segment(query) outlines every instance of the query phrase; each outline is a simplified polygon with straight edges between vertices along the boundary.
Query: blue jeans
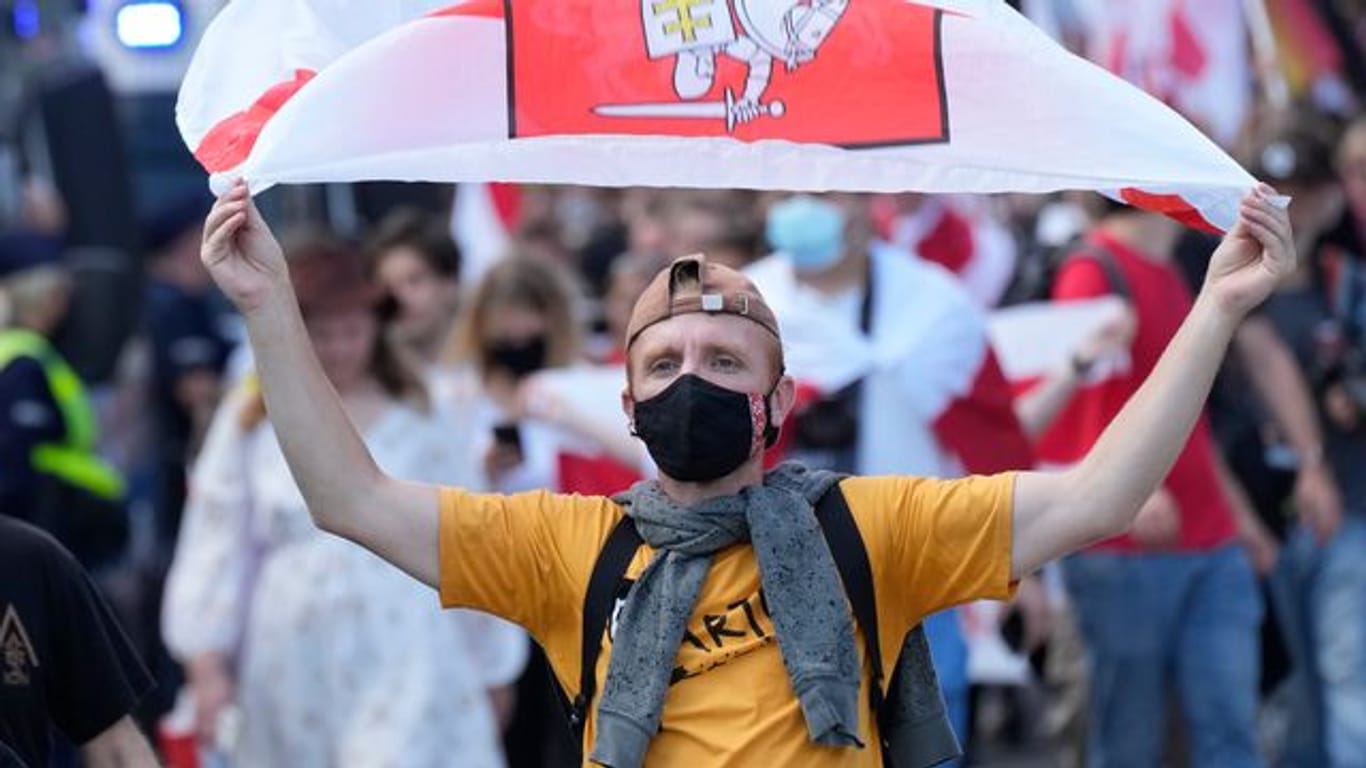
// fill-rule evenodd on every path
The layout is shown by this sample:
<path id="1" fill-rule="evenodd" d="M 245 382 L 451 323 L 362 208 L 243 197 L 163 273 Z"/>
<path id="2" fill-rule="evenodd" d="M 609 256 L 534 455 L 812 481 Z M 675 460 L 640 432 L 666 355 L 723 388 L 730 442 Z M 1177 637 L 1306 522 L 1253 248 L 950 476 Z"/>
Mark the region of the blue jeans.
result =
<path id="1" fill-rule="evenodd" d="M 1349 515 L 1336 537 L 1321 548 L 1307 530 L 1298 530 L 1287 545 L 1272 582 L 1279 618 L 1296 668 L 1289 682 L 1292 717 L 1285 752 L 1286 766 L 1332 766 L 1336 768 L 1366 766 L 1366 519 Z"/>
<path id="2" fill-rule="evenodd" d="M 1090 663 L 1092 689 L 1087 764 L 1090 768 L 1151 767 L 1160 765 L 1167 728 L 1166 707 L 1170 683 L 1181 706 L 1192 765 L 1231 768 L 1261 765 L 1255 735 L 1262 599 L 1242 548 L 1231 546 L 1208 552 L 1144 554 L 1084 553 L 1064 560 L 1065 583 L 1075 604 Z"/>

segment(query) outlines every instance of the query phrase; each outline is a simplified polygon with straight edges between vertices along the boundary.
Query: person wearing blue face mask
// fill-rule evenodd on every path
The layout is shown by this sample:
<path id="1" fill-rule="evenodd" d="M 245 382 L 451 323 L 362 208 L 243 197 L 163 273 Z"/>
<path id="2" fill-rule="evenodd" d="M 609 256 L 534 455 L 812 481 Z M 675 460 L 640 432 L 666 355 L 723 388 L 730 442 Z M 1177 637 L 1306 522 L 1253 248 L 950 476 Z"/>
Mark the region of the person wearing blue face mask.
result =
<path id="1" fill-rule="evenodd" d="M 765 474 L 762 451 L 794 407 L 797 383 L 787 374 L 784 335 L 764 294 L 746 276 L 697 256 L 680 258 L 657 275 L 636 303 L 627 327 L 627 376 L 621 399 L 624 416 L 661 468 L 661 475 L 613 498 L 544 493 L 481 494 L 394 479 L 378 468 L 328 385 L 308 340 L 278 245 L 239 182 L 219 200 L 206 222 L 203 259 L 224 292 L 242 311 L 255 349 L 260 380 L 288 462 L 319 529 L 352 539 L 439 591 L 443 604 L 483 610 L 522 623 L 545 645 L 554 672 L 573 700 L 588 763 L 617 767 L 714 765 L 858 766 L 935 764 L 944 753 L 886 753 L 897 741 L 879 716 L 897 643 L 929 614 L 969 600 L 1007 597 L 1017 581 L 1053 559 L 1126 529 L 1171 466 L 1198 417 L 1220 360 L 1239 321 L 1295 266 L 1288 218 L 1265 186 L 1245 197 L 1238 222 L 1214 255 L 1203 294 L 1155 371 L 1084 460 L 1067 471 L 1007 473 L 950 480 L 908 476 L 847 477 L 790 463 Z M 583 621 L 598 557 L 617 532 L 634 529 L 636 537 L 601 622 Z M 831 535 L 825 532 L 832 493 L 859 547 L 873 598 L 851 605 Z"/>
<path id="2" fill-rule="evenodd" d="M 770 210 L 766 225 L 766 234 L 771 245 L 787 257 L 796 270 L 806 273 L 820 273 L 832 267 L 844 256 L 846 219 L 844 212 L 832 203 L 809 195 L 798 195 L 775 204 Z"/>
<path id="3" fill-rule="evenodd" d="M 979 379 L 995 370 L 983 313 L 951 273 L 873 238 L 865 198 L 853 195 L 795 196 L 774 204 L 768 212 L 766 234 L 776 253 L 747 269 L 783 324 L 790 374 L 815 394 L 793 417 L 792 457 L 810 466 L 856 474 L 911 474 L 947 477 L 1029 468 L 1033 460 L 1007 393 L 985 398 Z M 930 615 L 924 623 L 950 717 L 959 735 L 968 731 L 967 647 L 956 610 Z M 966 414 L 989 417 L 971 430 L 979 445 L 962 445 L 963 429 L 952 428 Z M 1007 446 L 1006 450 L 981 456 L 980 443 Z"/>

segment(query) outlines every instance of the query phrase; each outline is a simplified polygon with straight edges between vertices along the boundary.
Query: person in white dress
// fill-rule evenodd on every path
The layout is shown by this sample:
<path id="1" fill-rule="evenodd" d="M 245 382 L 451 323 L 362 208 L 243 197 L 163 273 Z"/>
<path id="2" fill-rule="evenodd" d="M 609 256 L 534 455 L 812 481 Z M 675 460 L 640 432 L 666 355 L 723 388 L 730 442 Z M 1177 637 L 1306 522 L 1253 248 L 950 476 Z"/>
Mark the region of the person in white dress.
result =
<path id="1" fill-rule="evenodd" d="M 183 528 L 168 581 L 162 627 L 168 647 L 185 664 L 200 738 L 225 748 L 233 765 L 366 768 L 373 766 L 503 766 L 498 725 L 488 691 L 516 679 L 527 659 L 526 637 L 514 626 L 470 611 L 441 612 L 435 595 L 360 547 L 318 531 L 287 468 L 258 392 L 248 379 L 221 406 L 193 472 Z M 378 294 L 365 277 L 357 254 L 318 243 L 291 251 L 290 271 L 304 301 L 304 321 L 328 376 L 381 469 L 419 482 L 479 483 L 465 429 L 428 409 L 421 381 L 400 364 L 375 311 Z M 224 712 L 240 712 L 240 728 L 229 728 Z"/>

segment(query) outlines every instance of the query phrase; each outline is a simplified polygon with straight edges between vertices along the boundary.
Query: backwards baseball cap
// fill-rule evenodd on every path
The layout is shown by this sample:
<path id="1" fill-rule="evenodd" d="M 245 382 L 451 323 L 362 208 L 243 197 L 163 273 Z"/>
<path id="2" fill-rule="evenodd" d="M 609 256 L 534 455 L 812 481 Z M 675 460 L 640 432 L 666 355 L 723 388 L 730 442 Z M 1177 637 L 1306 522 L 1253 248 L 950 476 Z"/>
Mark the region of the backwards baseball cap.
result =
<path id="1" fill-rule="evenodd" d="M 656 275 L 637 300 L 628 322 L 626 344 L 627 351 L 644 330 L 677 315 L 694 313 L 727 314 L 747 319 L 761 326 L 776 338 L 780 338 L 776 318 L 753 283 L 741 273 L 724 265 L 708 262 L 703 254 L 695 254 L 677 259 Z"/>

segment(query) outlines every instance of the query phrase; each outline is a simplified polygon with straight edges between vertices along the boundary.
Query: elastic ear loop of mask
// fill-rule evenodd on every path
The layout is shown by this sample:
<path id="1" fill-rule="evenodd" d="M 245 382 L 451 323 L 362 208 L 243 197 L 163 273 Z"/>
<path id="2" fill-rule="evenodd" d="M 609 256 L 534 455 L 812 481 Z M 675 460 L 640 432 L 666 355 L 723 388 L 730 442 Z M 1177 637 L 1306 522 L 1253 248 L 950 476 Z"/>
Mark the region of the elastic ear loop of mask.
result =
<path id="1" fill-rule="evenodd" d="M 780 371 L 775 381 L 764 398 L 765 420 L 764 444 L 765 448 L 771 448 L 777 441 L 780 431 L 780 425 L 772 424 L 772 410 L 770 399 L 785 376 L 785 365 Z"/>

